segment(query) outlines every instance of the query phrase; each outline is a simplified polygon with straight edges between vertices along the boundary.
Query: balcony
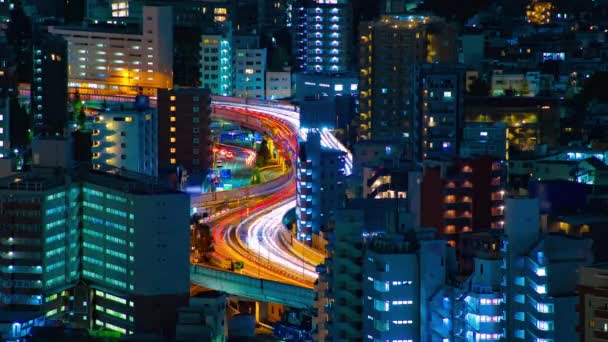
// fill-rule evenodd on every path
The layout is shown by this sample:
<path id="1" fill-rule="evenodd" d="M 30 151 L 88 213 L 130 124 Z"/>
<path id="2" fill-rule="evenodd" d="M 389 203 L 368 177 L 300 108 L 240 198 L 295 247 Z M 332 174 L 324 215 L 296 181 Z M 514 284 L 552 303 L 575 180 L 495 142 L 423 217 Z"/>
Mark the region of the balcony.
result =
<path id="1" fill-rule="evenodd" d="M 593 333 L 593 337 L 596 339 L 600 340 L 604 340 L 608 341 L 608 332 L 596 330 L 594 330 Z"/>
<path id="2" fill-rule="evenodd" d="M 594 313 L 595 317 L 596 317 L 604 319 L 608 319 L 608 310 L 604 309 L 595 309 Z"/>

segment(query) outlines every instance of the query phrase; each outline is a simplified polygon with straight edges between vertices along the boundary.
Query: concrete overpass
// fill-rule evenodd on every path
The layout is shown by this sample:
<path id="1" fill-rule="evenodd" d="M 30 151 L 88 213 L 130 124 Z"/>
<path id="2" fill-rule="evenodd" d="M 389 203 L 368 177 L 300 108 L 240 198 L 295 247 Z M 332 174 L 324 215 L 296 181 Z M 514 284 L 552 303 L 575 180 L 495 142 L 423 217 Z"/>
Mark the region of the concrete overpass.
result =
<path id="1" fill-rule="evenodd" d="M 313 306 L 315 295 L 314 290 L 306 288 L 263 279 L 256 278 L 214 268 L 200 265 L 191 265 L 190 272 L 190 277 L 191 283 L 216 290 L 225 292 L 232 295 L 259 301 L 278 303 L 295 308 L 309 308 Z"/>

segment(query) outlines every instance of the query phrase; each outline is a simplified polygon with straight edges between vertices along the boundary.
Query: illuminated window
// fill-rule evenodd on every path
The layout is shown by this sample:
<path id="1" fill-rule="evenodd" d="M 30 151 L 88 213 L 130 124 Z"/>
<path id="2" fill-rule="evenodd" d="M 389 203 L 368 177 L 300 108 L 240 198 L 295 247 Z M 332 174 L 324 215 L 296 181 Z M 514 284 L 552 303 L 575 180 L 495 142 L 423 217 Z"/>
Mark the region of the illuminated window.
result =
<path id="1" fill-rule="evenodd" d="M 170 96 L 170 100 L 173 101 L 177 100 L 176 99 L 176 97 L 174 96 Z"/>
<path id="2" fill-rule="evenodd" d="M 176 112 L 176 107 L 174 106 L 170 106 L 170 111 L 174 112 L 175 110 Z"/>
<path id="3" fill-rule="evenodd" d="M 176 127 L 170 127 L 170 132 L 176 132 Z"/>
<path id="4" fill-rule="evenodd" d="M 175 164 L 176 163 L 176 159 L 175 158 L 171 158 L 170 161 L 171 164 Z"/>
<path id="5" fill-rule="evenodd" d="M 171 137 L 170 140 L 170 142 L 175 143 L 176 142 L 176 138 L 175 137 Z"/>
<path id="6" fill-rule="evenodd" d="M 170 148 L 170 153 L 176 153 L 176 148 Z"/>
<path id="7" fill-rule="evenodd" d="M 176 121 L 176 117 L 175 116 L 171 116 L 170 119 L 171 122 L 175 122 Z"/>
<path id="8" fill-rule="evenodd" d="M 132 122 L 132 117 L 125 117 L 125 121 L 128 122 Z"/>

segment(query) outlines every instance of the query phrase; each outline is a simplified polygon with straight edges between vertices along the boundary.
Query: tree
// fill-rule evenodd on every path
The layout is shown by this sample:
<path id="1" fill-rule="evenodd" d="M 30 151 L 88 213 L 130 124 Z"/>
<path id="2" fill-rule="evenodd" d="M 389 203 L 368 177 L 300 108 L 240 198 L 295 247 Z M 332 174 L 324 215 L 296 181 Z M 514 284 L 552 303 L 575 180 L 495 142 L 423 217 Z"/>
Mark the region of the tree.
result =
<path id="1" fill-rule="evenodd" d="M 256 166 L 261 167 L 265 166 L 270 160 L 271 158 L 271 154 L 270 150 L 268 146 L 268 141 L 266 137 L 264 137 L 258 149 L 257 154 L 256 162 Z"/>
<path id="2" fill-rule="evenodd" d="M 471 84 L 469 87 L 468 91 L 468 95 L 473 96 L 489 96 L 490 90 L 489 84 L 480 78 L 476 78 Z"/>
<path id="3" fill-rule="evenodd" d="M 195 254 L 199 255 L 203 262 L 208 262 L 210 259 L 210 254 L 214 252 L 214 244 L 210 226 L 200 223 L 200 216 L 194 214 L 191 219 L 192 232 L 191 233 L 191 243 L 192 249 Z"/>

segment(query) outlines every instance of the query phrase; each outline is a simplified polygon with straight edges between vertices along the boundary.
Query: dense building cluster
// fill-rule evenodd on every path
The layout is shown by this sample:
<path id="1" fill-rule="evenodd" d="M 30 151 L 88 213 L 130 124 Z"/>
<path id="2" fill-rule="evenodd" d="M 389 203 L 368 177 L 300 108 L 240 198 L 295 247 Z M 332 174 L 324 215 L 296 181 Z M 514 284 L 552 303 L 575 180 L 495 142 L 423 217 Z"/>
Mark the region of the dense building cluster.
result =
<path id="1" fill-rule="evenodd" d="M 23 341 L 54 334 L 104 340 L 154 335 L 168 340 L 199 341 L 254 340 L 256 332 L 292 341 L 386 341 L 390 342 L 513 341 L 557 342 L 608 340 L 608 251 L 608 94 L 608 1 L 523 0 L 0 0 L 0 340 Z"/>

